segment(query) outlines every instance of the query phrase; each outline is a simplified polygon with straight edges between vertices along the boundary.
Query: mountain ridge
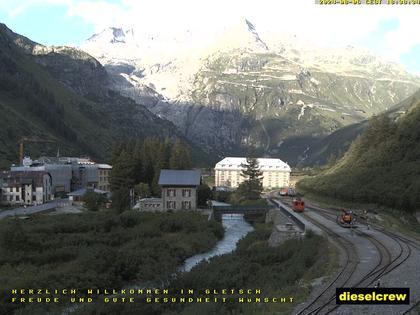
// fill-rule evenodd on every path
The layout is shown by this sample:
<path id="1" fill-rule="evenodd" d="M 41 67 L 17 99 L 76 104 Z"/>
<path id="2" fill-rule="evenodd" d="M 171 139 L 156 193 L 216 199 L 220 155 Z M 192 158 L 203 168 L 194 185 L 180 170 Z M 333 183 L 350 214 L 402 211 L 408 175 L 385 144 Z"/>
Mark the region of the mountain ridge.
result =
<path id="1" fill-rule="evenodd" d="M 56 153 L 58 146 L 63 154 L 75 154 L 88 155 L 101 161 L 107 161 L 110 157 L 113 143 L 142 139 L 149 136 L 185 139 L 172 123 L 156 116 L 144 107 L 108 88 L 109 75 L 98 61 L 83 51 L 69 47 L 47 47 L 36 43 L 25 37 L 15 33 L 2 24 L 0 30 L 0 115 L 2 119 L 0 159 L 0 165 L 6 167 L 17 160 L 17 144 L 22 137 L 33 137 L 50 140 L 55 143 L 41 146 L 28 144 L 29 153 L 35 155 Z M 190 142 L 186 140 L 203 161 L 204 154 Z"/>
<path id="2" fill-rule="evenodd" d="M 376 203 L 397 209 L 413 212 L 420 210 L 420 147 L 420 128 L 420 90 L 416 95 L 404 102 L 407 107 L 407 111 L 396 116 L 391 112 L 385 113 L 372 119 L 364 130 L 351 145 L 349 149 L 343 157 L 330 167 L 317 176 L 303 180 L 299 184 L 299 188 L 319 194 L 352 201 Z"/>
<path id="3" fill-rule="evenodd" d="M 227 155 L 231 152 L 244 152 L 251 146 L 255 146 L 268 156 L 280 157 L 287 156 L 292 164 L 298 164 L 310 142 L 304 140 L 292 155 L 284 151 L 286 147 L 277 144 L 290 142 L 292 137 L 298 136 L 302 139 L 320 139 L 341 128 L 359 122 L 388 109 L 412 94 L 420 87 L 420 78 L 407 72 L 400 65 L 383 60 L 377 56 L 350 46 L 341 49 L 323 50 L 288 39 L 284 41 L 269 36 L 263 37 L 248 19 L 241 24 L 233 26 L 209 43 L 201 44 L 183 52 L 183 42 L 175 46 L 173 57 L 162 53 L 159 39 L 147 40 L 146 32 L 139 37 L 144 40 L 143 45 L 137 40 L 135 45 L 118 43 L 98 47 L 86 45 L 80 47 L 97 56 L 111 75 L 113 88 L 140 103 L 144 103 L 152 112 L 171 121 L 183 131 L 184 135 L 208 151 L 216 150 L 220 155 Z M 222 119 L 220 113 L 229 118 L 231 112 L 240 121 L 235 123 L 230 119 Z M 234 129 L 240 126 L 248 126 L 240 134 Z M 214 129 L 225 131 L 215 137 Z M 227 146 L 225 136 L 233 139 Z M 185 133 L 193 129 L 195 133 Z"/>

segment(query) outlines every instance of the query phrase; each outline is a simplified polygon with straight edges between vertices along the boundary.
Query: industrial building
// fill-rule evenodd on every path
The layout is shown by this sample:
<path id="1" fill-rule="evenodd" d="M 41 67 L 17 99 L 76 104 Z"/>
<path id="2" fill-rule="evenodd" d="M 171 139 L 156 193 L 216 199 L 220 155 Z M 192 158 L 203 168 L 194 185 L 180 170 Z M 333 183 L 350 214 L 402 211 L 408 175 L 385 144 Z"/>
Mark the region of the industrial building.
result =
<path id="1" fill-rule="evenodd" d="M 52 193 L 55 195 L 64 195 L 70 192 L 85 188 L 89 188 L 98 189 L 109 192 L 110 190 L 110 173 L 112 169 L 112 166 L 105 164 L 98 164 L 87 158 L 69 157 L 42 157 L 34 161 L 28 157 L 25 157 L 22 162 L 22 166 L 12 166 L 11 171 L 19 172 L 32 171 L 46 172 L 50 174 L 52 179 Z"/>
<path id="2" fill-rule="evenodd" d="M 279 159 L 271 158 L 258 158 L 259 165 L 262 172 L 263 179 L 262 180 L 263 187 L 266 189 L 286 187 L 289 186 L 291 168 L 288 164 Z M 243 169 L 242 165 L 246 164 L 246 158 L 242 157 L 226 157 L 215 165 L 215 187 L 230 187 L 237 188 L 246 178 L 240 175 Z"/>

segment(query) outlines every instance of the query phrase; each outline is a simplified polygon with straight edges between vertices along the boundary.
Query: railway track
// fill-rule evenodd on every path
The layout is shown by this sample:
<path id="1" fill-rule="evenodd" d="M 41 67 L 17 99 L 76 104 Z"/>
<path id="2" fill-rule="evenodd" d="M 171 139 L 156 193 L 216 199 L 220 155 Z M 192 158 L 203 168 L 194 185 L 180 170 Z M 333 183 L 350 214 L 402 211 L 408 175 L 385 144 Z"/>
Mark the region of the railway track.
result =
<path id="1" fill-rule="evenodd" d="M 334 237 L 334 242 L 339 244 L 338 248 L 344 251 L 345 255 L 344 265 L 335 277 L 330 282 L 313 300 L 297 313 L 297 315 L 310 314 L 323 308 L 324 306 L 329 304 L 335 295 L 335 288 L 346 285 L 356 270 L 358 259 L 356 250 L 353 244 L 349 241 L 327 228 L 323 225 L 310 218 L 306 218 L 325 232 L 326 232 L 329 237 Z"/>
<path id="2" fill-rule="evenodd" d="M 377 280 L 383 273 L 391 263 L 391 254 L 387 248 L 382 244 L 373 238 L 368 235 L 363 235 L 369 238 L 370 242 L 372 242 L 377 249 L 379 256 L 379 260 L 377 264 L 356 283 L 350 284 L 351 277 L 342 285 L 334 281 L 328 286 L 335 285 L 326 302 L 319 303 L 318 297 L 314 299 L 312 303 L 309 304 L 310 308 L 305 309 L 309 312 L 301 313 L 302 314 L 320 314 L 322 311 L 322 314 L 329 314 L 335 310 L 340 306 L 334 304 L 335 300 L 335 288 L 347 286 L 351 287 L 362 286 L 367 286 L 371 284 Z M 307 220 L 309 220 L 324 230 L 331 231 L 326 227 L 310 217 L 306 215 L 304 215 Z M 328 218 L 328 219 L 335 222 L 335 217 Z M 321 294 L 328 294 L 325 290 Z M 320 304 L 320 305 L 314 308 L 315 304 Z M 361 235 L 360 231 L 355 233 Z M 355 269 L 351 275 L 353 276 Z M 338 236 L 341 238 L 343 236 Z M 334 234 L 338 235 L 337 233 Z"/>
<path id="3" fill-rule="evenodd" d="M 412 248 L 420 249 L 420 246 L 415 242 L 403 236 L 395 234 L 377 226 L 372 226 L 373 229 L 381 233 L 394 241 L 397 245 L 398 249 L 396 254 L 392 255 L 388 248 L 388 242 L 375 237 L 356 228 L 351 232 L 368 240 L 377 250 L 379 257 L 378 263 L 355 283 L 349 285 L 351 279 L 355 272 L 358 260 L 357 253 L 351 254 L 352 258 L 350 259 L 349 251 L 355 250 L 353 244 L 349 245 L 350 241 L 341 236 L 308 215 L 304 213 L 302 215 L 308 220 L 326 232 L 329 237 L 334 237 L 334 240 L 342 246 L 345 242 L 344 248 L 346 260 L 344 266 L 334 279 L 313 300 L 297 313 L 298 315 L 311 314 L 330 314 L 336 310 L 341 306 L 335 304 L 335 288 L 344 286 L 355 287 L 367 287 L 372 285 L 382 277 L 396 269 L 406 261 L 412 255 Z M 317 207 L 309 206 L 308 208 L 314 210 L 319 215 L 330 221 L 336 222 L 337 213 L 333 210 L 328 210 Z M 416 302 L 403 314 L 408 314 L 418 306 L 420 302 Z M 352 272 L 346 271 L 351 260 L 356 261 L 356 264 L 352 268 Z M 283 200 L 282 202 L 288 203 Z M 353 249 L 350 249 L 352 245 Z"/>
<path id="4" fill-rule="evenodd" d="M 393 240 L 398 244 L 399 248 L 399 252 L 398 254 L 389 265 L 388 267 L 381 271 L 380 276 L 383 276 L 391 272 L 397 268 L 401 265 L 407 260 L 411 257 L 413 248 L 419 250 L 420 250 L 420 245 L 413 240 L 393 232 L 388 231 L 384 228 L 377 225 L 369 225 L 374 229 L 384 234 Z M 418 310 L 420 309 L 420 300 L 413 303 L 409 308 L 402 313 L 403 315 L 414 314 L 418 314 Z M 316 211 L 320 211 L 330 216 L 333 210 L 328 210 L 317 207 L 311 206 L 307 208 L 312 208 Z M 325 313 L 329 314 L 330 312 Z"/>
<path id="5" fill-rule="evenodd" d="M 398 267 L 410 257 L 411 253 L 411 249 L 407 245 L 406 249 L 407 253 L 404 255 L 405 250 L 403 245 L 400 240 L 391 233 L 387 232 L 385 234 L 399 245 L 398 254 L 393 258 L 385 243 L 382 241 L 356 228 L 354 231 L 355 234 L 368 239 L 376 248 L 379 255 L 379 263 L 366 274 L 354 285 L 351 287 L 368 287 L 370 286 L 383 276 L 389 273 Z M 336 216 L 326 210 L 320 208 L 312 209 L 318 211 L 318 214 L 332 221 L 335 221 Z M 340 305 L 335 305 L 327 310 L 322 314 L 329 314 L 340 307 Z M 322 309 L 328 308 L 329 304 L 325 304 L 315 312 L 309 314 L 319 314 Z M 335 299 L 335 295 L 331 301 L 332 303 Z"/>

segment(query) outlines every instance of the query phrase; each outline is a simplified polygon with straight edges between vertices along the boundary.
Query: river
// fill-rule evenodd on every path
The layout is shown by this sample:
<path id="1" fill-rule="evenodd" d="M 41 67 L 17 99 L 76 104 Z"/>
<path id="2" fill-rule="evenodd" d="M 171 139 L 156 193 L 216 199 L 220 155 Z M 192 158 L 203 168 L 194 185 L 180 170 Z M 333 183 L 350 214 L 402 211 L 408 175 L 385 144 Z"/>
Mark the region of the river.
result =
<path id="1" fill-rule="evenodd" d="M 229 253 L 235 250 L 238 241 L 245 236 L 254 229 L 249 223 L 245 221 L 242 214 L 224 214 L 222 217 L 222 224 L 225 230 L 224 236 L 222 240 L 220 240 L 212 250 L 201 254 L 195 255 L 187 259 L 184 264 L 180 269 L 180 270 L 184 272 L 188 272 L 196 265 L 202 261 L 210 259 L 212 257 Z"/>

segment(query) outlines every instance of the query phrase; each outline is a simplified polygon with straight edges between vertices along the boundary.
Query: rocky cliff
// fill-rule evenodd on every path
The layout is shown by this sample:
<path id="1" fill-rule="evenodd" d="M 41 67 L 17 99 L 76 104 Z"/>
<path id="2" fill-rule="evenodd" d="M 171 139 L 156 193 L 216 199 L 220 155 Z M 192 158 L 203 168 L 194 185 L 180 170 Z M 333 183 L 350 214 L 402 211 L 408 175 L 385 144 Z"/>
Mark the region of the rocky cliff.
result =
<path id="1" fill-rule="evenodd" d="M 152 112 L 171 121 L 181 129 L 187 137 L 207 150 L 225 154 L 239 152 L 248 146 L 257 147 L 268 156 L 286 156 L 294 164 L 301 159 L 312 143 L 345 126 L 359 122 L 390 108 L 415 92 L 420 85 L 420 79 L 397 64 L 382 59 L 370 53 L 350 46 L 339 49 L 330 49 L 319 47 L 311 43 L 303 43 L 294 38 L 266 37 L 259 34 L 253 24 L 247 21 L 227 30 L 213 41 L 199 47 L 194 46 L 192 39 L 165 41 L 156 37 L 136 36 L 135 32 L 120 30 L 115 36 L 115 28 L 106 30 L 81 47 L 96 56 L 112 76 L 112 88 L 147 106 Z M 163 49 L 164 43 L 168 43 L 167 50 Z"/>

